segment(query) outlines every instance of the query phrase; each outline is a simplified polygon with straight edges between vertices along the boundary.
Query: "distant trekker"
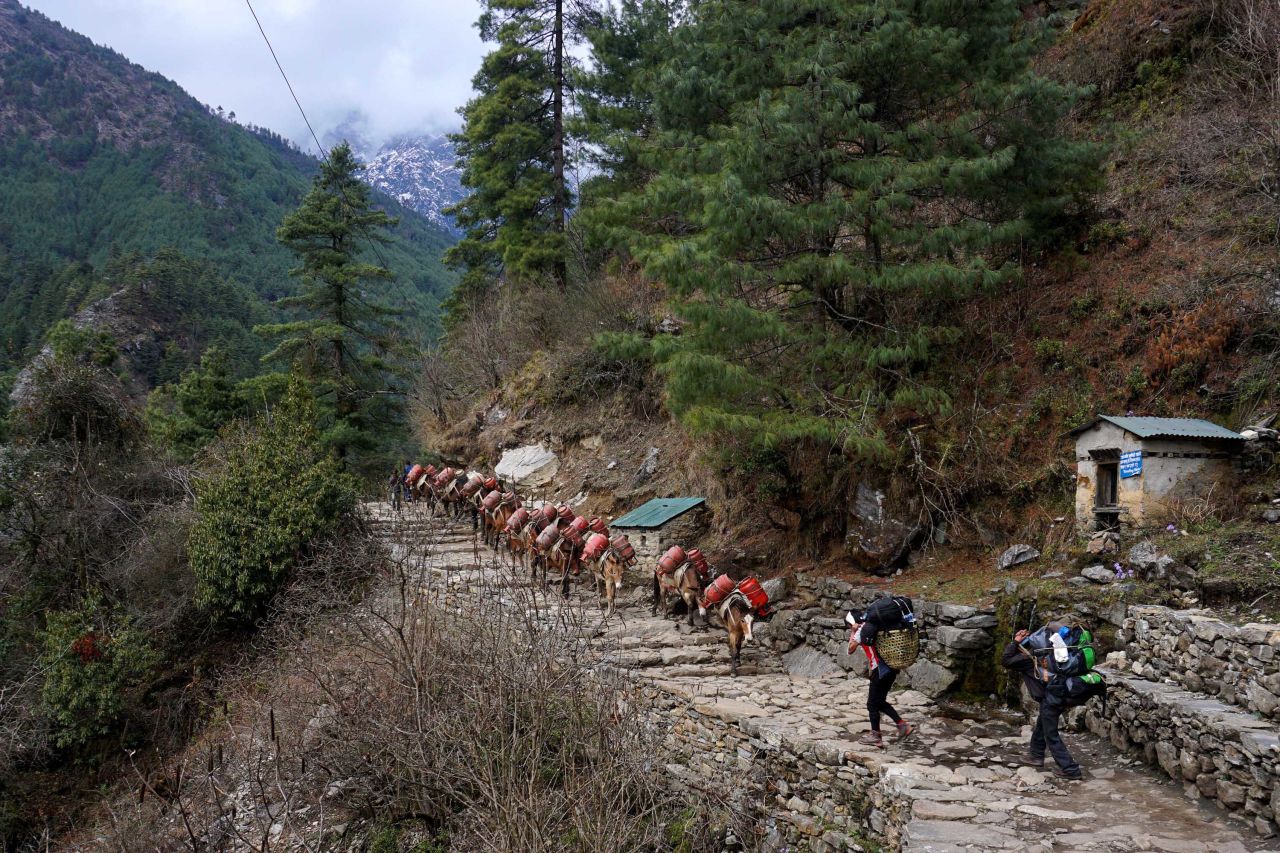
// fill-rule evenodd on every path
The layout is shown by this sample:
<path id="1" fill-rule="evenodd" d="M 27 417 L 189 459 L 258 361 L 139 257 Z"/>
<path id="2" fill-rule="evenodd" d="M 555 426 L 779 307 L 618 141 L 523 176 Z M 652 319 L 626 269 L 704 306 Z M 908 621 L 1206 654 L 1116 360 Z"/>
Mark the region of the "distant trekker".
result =
<path id="1" fill-rule="evenodd" d="M 402 474 L 397 470 L 393 470 L 388 482 L 390 493 L 390 499 L 394 510 L 398 512 L 401 508 L 401 504 L 404 492 L 404 479 Z"/>
<path id="2" fill-rule="evenodd" d="M 864 613 L 857 615 L 850 612 L 845 619 L 852 629 L 847 652 L 851 655 L 860 644 L 868 662 L 869 687 L 867 705 L 871 730 L 858 738 L 861 744 L 884 747 L 881 729 L 881 715 L 888 716 L 895 724 L 897 731 L 896 740 L 901 741 L 915 733 L 916 727 L 900 717 L 887 698 L 899 671 L 883 659 L 875 646 L 880 632 L 910 630 L 914 631 L 914 618 L 909 598 L 895 597 L 878 599 Z"/>

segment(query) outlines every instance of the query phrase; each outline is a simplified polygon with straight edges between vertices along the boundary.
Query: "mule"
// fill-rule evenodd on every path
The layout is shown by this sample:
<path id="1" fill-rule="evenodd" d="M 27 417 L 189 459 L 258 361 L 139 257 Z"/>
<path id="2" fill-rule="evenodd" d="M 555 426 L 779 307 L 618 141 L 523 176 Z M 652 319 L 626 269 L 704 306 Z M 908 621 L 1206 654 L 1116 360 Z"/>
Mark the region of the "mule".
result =
<path id="1" fill-rule="evenodd" d="M 654 569 L 652 612 L 656 614 L 661 606 L 663 618 L 669 618 L 677 601 L 683 601 L 686 606 L 689 626 L 694 626 L 694 616 L 696 612 L 702 616 L 704 628 L 707 624 L 705 609 L 699 607 L 698 601 L 702 587 L 702 579 L 696 567 L 692 563 L 686 562 L 672 573 L 664 574 L 658 570 Z"/>
<path id="2" fill-rule="evenodd" d="M 742 594 L 734 592 L 719 607 L 719 615 L 727 630 L 732 674 L 735 678 L 738 674 L 741 651 L 744 644 L 752 640 L 752 627 L 755 617 L 752 606 Z M 705 619 L 705 607 L 700 609 Z"/>
<path id="3" fill-rule="evenodd" d="M 505 530 L 507 522 L 516 509 L 516 500 L 508 502 L 501 502 L 493 510 L 485 512 L 484 517 L 485 535 L 484 542 L 495 550 L 499 548 L 501 536 Z"/>
<path id="4" fill-rule="evenodd" d="M 625 563 L 621 557 L 614 549 L 610 548 L 599 558 L 590 562 L 594 583 L 594 587 L 598 598 L 603 598 L 602 607 L 606 609 L 606 613 L 611 615 L 616 608 L 616 595 L 622 588 Z"/>

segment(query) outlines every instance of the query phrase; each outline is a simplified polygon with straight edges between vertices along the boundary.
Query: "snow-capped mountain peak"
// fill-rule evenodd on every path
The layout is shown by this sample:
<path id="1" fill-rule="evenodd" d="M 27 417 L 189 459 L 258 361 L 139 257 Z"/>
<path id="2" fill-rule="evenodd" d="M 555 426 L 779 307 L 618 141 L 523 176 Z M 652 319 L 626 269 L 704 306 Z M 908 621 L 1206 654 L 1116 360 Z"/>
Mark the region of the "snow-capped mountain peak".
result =
<path id="1" fill-rule="evenodd" d="M 461 174 L 456 165 L 456 156 L 453 143 L 444 135 L 398 137 L 387 141 L 367 161 L 364 176 L 366 182 L 393 197 L 406 206 L 451 230 L 456 230 L 456 225 L 442 210 L 460 201 L 466 194 L 460 182 Z"/>

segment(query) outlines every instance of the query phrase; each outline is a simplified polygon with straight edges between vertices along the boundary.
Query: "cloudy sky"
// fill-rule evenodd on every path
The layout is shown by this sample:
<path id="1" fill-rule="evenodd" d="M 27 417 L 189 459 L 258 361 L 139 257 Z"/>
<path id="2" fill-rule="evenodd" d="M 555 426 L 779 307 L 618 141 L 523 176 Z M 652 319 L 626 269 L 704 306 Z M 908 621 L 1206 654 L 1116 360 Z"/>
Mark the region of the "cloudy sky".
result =
<path id="1" fill-rule="evenodd" d="M 484 49 L 473 26 L 479 5 L 473 0 L 253 0 L 254 6 L 303 105 L 321 137 L 357 113 L 368 141 L 376 143 L 396 133 L 453 130 L 461 123 L 455 111 L 469 98 L 471 80 Z M 243 0 L 21 0 L 64 25 L 177 82 L 200 101 L 236 112 L 239 121 L 265 125 L 303 144 L 309 136 Z"/>

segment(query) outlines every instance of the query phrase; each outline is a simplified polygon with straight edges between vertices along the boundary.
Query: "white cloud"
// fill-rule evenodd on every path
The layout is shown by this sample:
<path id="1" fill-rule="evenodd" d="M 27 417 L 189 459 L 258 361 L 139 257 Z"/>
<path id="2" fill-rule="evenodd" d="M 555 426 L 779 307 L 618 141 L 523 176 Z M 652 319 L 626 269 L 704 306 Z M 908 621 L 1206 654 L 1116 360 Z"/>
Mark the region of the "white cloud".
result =
<path id="1" fill-rule="evenodd" d="M 361 115 L 368 140 L 375 143 L 397 133 L 454 130 L 461 122 L 455 111 L 470 97 L 470 81 L 485 50 L 472 23 L 480 10 L 472 0 L 255 0 L 253 4 L 309 117 L 321 136 L 354 115 Z M 137 63 L 173 79 L 201 101 L 236 112 L 239 120 L 270 127 L 301 143 L 308 140 L 306 129 L 243 0 L 22 0 L 30 6 L 98 43 L 107 45 Z"/>

